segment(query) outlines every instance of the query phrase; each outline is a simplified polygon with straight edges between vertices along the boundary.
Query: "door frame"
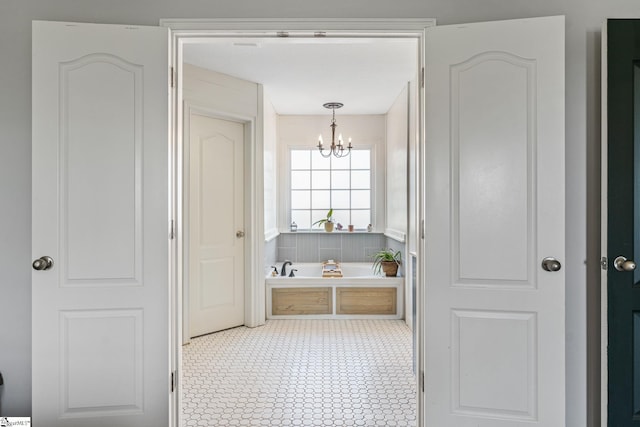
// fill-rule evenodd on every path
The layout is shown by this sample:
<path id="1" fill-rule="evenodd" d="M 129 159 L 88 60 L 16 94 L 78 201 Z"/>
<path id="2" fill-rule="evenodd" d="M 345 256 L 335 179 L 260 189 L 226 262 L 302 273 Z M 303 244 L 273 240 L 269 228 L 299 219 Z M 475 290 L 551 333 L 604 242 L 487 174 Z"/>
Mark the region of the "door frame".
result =
<path id="1" fill-rule="evenodd" d="M 188 210 L 190 206 L 189 192 L 185 190 L 189 187 L 188 178 L 190 171 L 190 163 L 188 157 L 190 146 L 190 129 L 184 125 L 191 114 L 197 114 L 209 117 L 238 123 L 243 126 L 244 134 L 244 157 L 243 161 L 244 175 L 253 181 L 255 173 L 254 169 L 248 170 L 253 165 L 251 156 L 248 152 L 255 146 L 256 136 L 256 123 L 260 118 L 233 114 L 209 108 L 192 101 L 183 100 L 182 104 L 183 108 L 182 115 L 183 132 L 182 137 L 182 153 L 183 157 L 181 178 L 183 182 L 181 186 L 183 208 L 182 212 L 183 218 L 188 218 Z M 182 232 L 177 234 L 178 239 L 182 239 L 182 249 L 183 253 L 182 260 L 184 271 L 182 276 L 183 284 L 182 294 L 183 300 L 182 311 L 182 344 L 190 343 L 190 302 L 189 269 L 190 255 L 189 251 L 190 239 L 189 223 L 187 219 L 181 225 Z M 245 276 L 244 285 L 244 319 L 245 325 L 252 327 L 257 326 L 265 322 L 260 322 L 260 312 L 252 312 L 251 300 L 259 301 L 263 297 Z M 243 200 L 244 207 L 243 220 L 245 224 L 251 224 L 251 209 L 247 209 L 251 201 L 252 187 L 249 192 L 245 192 Z M 243 267 L 244 271 L 251 271 L 253 261 L 247 252 L 247 242 L 245 239 Z M 249 231 L 250 227 L 245 227 L 244 232 Z"/>
<path id="2" fill-rule="evenodd" d="M 608 125 L 607 118 L 608 114 L 607 103 L 607 22 L 605 19 L 602 27 L 601 38 L 601 159 L 601 263 L 607 263 L 608 229 L 608 211 L 607 207 L 608 193 Z M 600 347 L 600 421 L 601 427 L 607 427 L 608 423 L 608 301 L 608 290 L 607 268 L 601 268 L 601 282 L 600 297 L 601 301 L 600 322 Z"/>
<path id="3" fill-rule="evenodd" d="M 418 139 L 416 146 L 418 168 L 416 172 L 416 234 L 417 272 L 416 311 L 416 342 L 417 426 L 424 423 L 424 347 L 425 343 L 423 319 L 424 303 L 424 240 L 420 225 L 424 223 L 424 199 L 421 195 L 424 187 L 424 113 L 425 109 L 424 84 L 424 47 L 425 29 L 436 24 L 435 19 L 425 18 L 421 19 L 174 19 L 160 19 L 160 25 L 170 29 L 170 47 L 169 66 L 172 70 L 171 119 L 172 126 L 171 175 L 172 214 L 177 232 L 173 241 L 171 293 L 172 366 L 176 373 L 180 373 L 181 359 L 184 273 L 184 203 L 183 184 L 184 164 L 183 121 L 184 117 L 180 79 L 182 72 L 182 50 L 185 44 L 204 41 L 208 38 L 250 37 L 254 38 L 299 37 L 323 37 L 327 35 L 343 37 L 415 38 L 418 43 L 418 68 L 415 73 L 420 81 L 417 89 Z M 247 170 L 250 174 L 245 206 L 246 230 L 245 255 L 248 266 L 246 280 L 247 286 L 245 321 L 248 326 L 257 326 L 265 322 L 265 297 L 264 272 L 261 268 L 264 256 L 263 246 L 265 239 L 263 218 L 264 214 L 263 191 L 263 151 L 262 91 L 259 95 L 259 111 L 255 123 L 252 143 L 245 154 Z M 181 376 L 178 374 L 178 392 L 174 393 L 176 412 L 181 410 Z M 171 416 L 179 424 L 180 413 Z"/>

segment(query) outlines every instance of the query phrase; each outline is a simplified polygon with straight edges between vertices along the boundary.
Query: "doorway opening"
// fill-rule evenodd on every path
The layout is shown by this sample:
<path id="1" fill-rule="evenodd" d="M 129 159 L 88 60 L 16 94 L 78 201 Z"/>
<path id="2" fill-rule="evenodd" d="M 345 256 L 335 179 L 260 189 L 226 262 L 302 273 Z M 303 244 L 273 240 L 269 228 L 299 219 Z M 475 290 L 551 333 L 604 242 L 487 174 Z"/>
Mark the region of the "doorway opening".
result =
<path id="1" fill-rule="evenodd" d="M 325 57 L 331 60 L 331 53 L 342 47 L 375 51 L 375 45 L 411 44 L 414 63 L 410 77 L 404 80 L 408 113 L 405 159 L 405 187 L 404 232 L 385 225 L 391 215 L 383 197 L 373 197 L 377 202 L 377 227 L 386 242 L 390 239 L 403 249 L 405 280 L 420 275 L 419 259 L 420 243 L 416 232 L 420 211 L 418 167 L 422 124 L 418 112 L 422 101 L 418 87 L 421 59 L 423 29 L 433 22 L 412 23 L 414 28 L 398 32 L 355 30 L 330 32 L 290 31 L 284 38 L 282 32 L 270 31 L 257 35 L 252 32 L 219 30 L 180 33 L 180 25 L 170 22 L 164 23 L 174 30 L 174 67 L 177 72 L 177 96 L 175 100 L 175 123 L 177 147 L 175 172 L 178 227 L 178 259 L 178 298 L 184 298 L 183 303 L 179 304 L 176 329 L 182 336 L 178 343 L 188 342 L 190 336 L 188 314 L 192 311 L 186 297 L 189 285 L 185 279 L 188 275 L 186 261 L 190 254 L 184 239 L 188 239 L 188 213 L 184 188 L 186 157 L 186 122 L 194 103 L 185 87 L 184 77 L 196 68 L 197 73 L 211 71 L 224 80 L 229 76 L 254 84 L 260 80 L 256 86 L 255 113 L 235 104 L 228 108 L 234 102 L 243 103 L 242 94 L 232 99 L 222 100 L 222 104 L 205 105 L 197 102 L 199 108 L 205 107 L 213 116 L 230 117 L 251 124 L 252 133 L 247 136 L 249 152 L 244 157 L 246 171 L 244 229 L 248 237 L 244 243 L 246 255 L 240 268 L 247 272 L 244 282 L 245 298 L 244 325 L 252 327 L 264 324 L 266 296 L 264 260 L 269 259 L 269 247 L 265 240 L 277 238 L 280 230 L 286 230 L 290 220 L 288 196 L 280 194 L 271 207 L 265 196 L 267 187 L 273 185 L 274 193 L 283 192 L 278 177 L 272 177 L 274 182 L 269 182 L 270 177 L 264 175 L 265 131 L 264 113 L 265 97 L 273 105 L 271 97 L 275 96 L 269 81 L 237 73 L 224 67 L 207 65 L 207 59 L 199 63 L 197 58 L 217 58 L 228 64 L 238 57 L 224 50 L 231 48 L 255 51 L 272 44 L 286 50 L 297 45 L 308 49 L 312 46 L 322 48 L 329 52 Z M 406 301 L 405 314 L 409 327 L 413 330 L 414 372 L 420 372 L 419 341 L 420 316 L 419 291 L 415 287 L 418 279 L 405 284 Z M 290 109 L 274 108 L 276 115 L 296 116 L 296 112 L 313 115 L 327 98 L 312 102 L 292 103 Z M 347 93 L 351 79 L 333 79 L 340 82 L 341 93 Z M 276 145 L 274 152 L 266 153 L 282 160 L 284 148 Z M 235 85 L 236 81 L 225 81 L 231 92 L 241 93 L 243 89 Z M 181 350 L 178 344 L 176 351 L 176 369 L 181 369 Z M 381 179 L 376 190 L 383 195 L 388 183 Z M 372 104 L 369 93 L 360 92 L 365 104 Z M 384 177 L 390 164 L 383 161 L 380 175 Z M 351 72 L 356 79 L 366 78 L 367 73 Z M 350 114 L 360 115 L 368 111 L 353 108 Z M 211 47 L 220 49 L 207 54 L 202 52 Z M 378 61 L 384 64 L 385 55 L 378 53 Z M 328 27 L 341 27 L 339 22 L 331 22 Z M 387 153 L 383 151 L 377 154 L 382 160 Z M 296 70 L 292 63 L 286 62 L 288 68 Z M 348 64 L 338 61 L 339 65 L 349 68 Z M 370 91 L 375 91 L 377 86 L 370 84 Z M 420 409 L 416 421 L 420 419 Z"/>

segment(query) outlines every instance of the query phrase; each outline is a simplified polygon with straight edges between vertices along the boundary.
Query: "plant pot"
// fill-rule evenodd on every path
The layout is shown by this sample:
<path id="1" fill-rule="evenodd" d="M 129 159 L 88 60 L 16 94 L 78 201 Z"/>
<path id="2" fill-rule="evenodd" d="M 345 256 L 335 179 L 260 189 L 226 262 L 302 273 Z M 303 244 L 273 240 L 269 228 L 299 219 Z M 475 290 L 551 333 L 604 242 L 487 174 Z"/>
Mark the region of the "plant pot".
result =
<path id="1" fill-rule="evenodd" d="M 394 261 L 383 261 L 381 262 L 382 270 L 385 274 L 386 277 L 393 277 L 397 276 L 398 264 Z"/>
<path id="2" fill-rule="evenodd" d="M 325 222 L 324 225 L 325 231 L 328 232 L 332 232 L 334 228 L 334 223 L 330 222 Z"/>

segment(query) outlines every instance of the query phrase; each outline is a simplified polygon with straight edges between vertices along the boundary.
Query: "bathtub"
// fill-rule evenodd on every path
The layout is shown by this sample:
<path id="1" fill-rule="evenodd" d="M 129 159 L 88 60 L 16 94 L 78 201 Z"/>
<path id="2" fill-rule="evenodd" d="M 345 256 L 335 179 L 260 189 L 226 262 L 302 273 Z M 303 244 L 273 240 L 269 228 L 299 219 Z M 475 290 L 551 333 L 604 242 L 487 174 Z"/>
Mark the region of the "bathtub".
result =
<path id="1" fill-rule="evenodd" d="M 287 276 L 293 267 L 295 277 L 267 276 L 265 281 L 267 290 L 267 319 L 308 318 L 325 319 L 329 318 L 344 319 L 367 318 L 402 319 L 404 304 L 404 277 L 387 277 L 373 274 L 372 263 L 341 263 L 343 278 L 322 278 L 322 263 L 295 263 L 291 266 L 287 266 Z M 277 267 L 281 268 L 283 262 L 278 262 Z"/>

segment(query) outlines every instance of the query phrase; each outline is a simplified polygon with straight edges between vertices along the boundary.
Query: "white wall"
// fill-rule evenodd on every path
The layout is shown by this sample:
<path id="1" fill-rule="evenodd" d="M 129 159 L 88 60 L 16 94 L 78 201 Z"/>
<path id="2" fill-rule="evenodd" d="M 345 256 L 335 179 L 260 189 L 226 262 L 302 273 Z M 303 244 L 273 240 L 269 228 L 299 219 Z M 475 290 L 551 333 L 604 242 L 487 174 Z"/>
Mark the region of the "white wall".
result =
<path id="1" fill-rule="evenodd" d="M 337 111 L 336 116 L 336 133 L 341 133 L 346 141 L 351 136 L 354 148 L 371 148 L 371 159 L 375 166 L 375 181 L 372 187 L 372 223 L 375 231 L 383 231 L 385 222 L 384 208 L 385 204 L 384 194 L 385 178 L 385 142 L 386 136 L 385 125 L 385 115 L 341 115 Z M 318 135 L 322 133 L 325 146 L 329 146 L 331 142 L 330 131 L 331 114 L 325 115 L 282 115 L 278 117 L 279 185 L 281 193 L 289 188 L 289 167 L 288 152 L 289 148 L 315 148 L 318 143 Z M 288 197 L 280 196 L 279 217 L 280 231 L 287 231 L 291 222 Z"/>
<path id="2" fill-rule="evenodd" d="M 385 234 L 397 240 L 404 241 L 407 231 L 408 186 L 407 177 L 408 166 L 409 130 L 408 89 L 406 86 L 398 96 L 386 115 L 386 153 L 385 157 L 386 165 L 386 184 L 385 188 L 386 198 L 386 223 Z"/>
<path id="3" fill-rule="evenodd" d="M 408 221 L 407 248 L 408 252 L 416 253 L 418 244 L 418 219 L 419 215 L 417 201 L 418 182 L 419 156 L 417 148 L 417 143 L 420 131 L 419 126 L 420 121 L 418 115 L 417 101 L 418 97 L 418 89 L 416 83 L 417 79 L 410 81 L 408 88 L 409 98 L 409 144 L 408 148 L 410 161 L 408 165 L 408 203 L 407 207 L 408 211 Z"/>
<path id="4" fill-rule="evenodd" d="M 247 118 L 256 119 L 258 114 L 259 84 L 258 84 L 188 64 L 184 64 L 183 73 L 183 97 L 185 104 L 190 104 L 201 107 L 214 113 L 225 117 L 243 119 Z"/>
<path id="5" fill-rule="evenodd" d="M 326 0 L 322 2 L 301 2 L 297 0 L 219 0 L 214 3 L 197 0 L 145 0 L 108 2 L 97 0 L 1 0 L 0 5 L 0 55 L 4 77 L 0 81 L 0 247 L 0 365 L 5 381 L 0 407 L 2 415 L 28 415 L 31 410 L 31 353 L 30 264 L 34 256 L 41 256 L 35 247 L 32 254 L 30 225 L 31 209 L 31 85 L 31 19 L 157 25 L 160 18 L 245 18 L 268 17 L 299 18 L 393 18 L 416 17 L 436 18 L 439 25 L 459 23 L 563 14 L 567 16 L 566 61 L 566 104 L 567 258 L 565 262 L 567 285 L 567 427 L 583 427 L 587 425 L 587 416 L 598 417 L 599 404 L 587 404 L 587 373 L 599 365 L 597 350 L 599 339 L 597 328 L 587 336 L 586 321 L 597 325 L 599 301 L 599 154 L 600 28 L 605 17 L 639 17 L 638 0 L 406 0 L 399 2 L 384 0 Z M 587 367 L 587 343 L 591 354 Z M 595 374 L 594 393 L 599 388 Z"/>
<path id="6" fill-rule="evenodd" d="M 264 220 L 265 240 L 269 241 L 277 236 L 278 232 L 277 215 L 277 199 L 278 195 L 277 178 L 277 115 L 275 110 L 269 99 L 268 93 L 265 89 L 263 96 L 264 150 Z"/>
<path id="7" fill-rule="evenodd" d="M 410 145 L 409 137 L 410 133 L 409 124 L 409 86 L 407 85 L 400 93 L 388 111 L 386 117 L 386 153 L 385 157 L 386 167 L 386 222 L 385 235 L 394 240 L 388 240 L 389 246 L 396 250 L 400 249 L 403 256 L 402 274 L 406 277 L 411 277 L 410 260 L 407 250 L 408 246 L 407 232 L 408 228 L 408 211 L 409 207 L 408 180 L 409 160 L 408 156 Z M 411 280 L 405 280 L 405 321 L 409 327 L 413 328 L 413 305 L 412 284 Z"/>
<path id="8" fill-rule="evenodd" d="M 248 159 L 255 155 L 255 161 L 259 164 L 263 163 L 262 136 L 258 135 L 261 122 L 258 117 L 263 107 L 259 105 L 262 89 L 259 84 L 247 81 L 185 63 L 182 70 L 182 90 L 184 114 L 184 143 L 185 149 L 184 162 L 185 174 L 189 174 L 191 160 L 188 155 L 189 115 L 193 112 L 203 112 L 218 117 L 241 122 L 253 121 L 256 135 L 253 139 L 254 148 L 245 147 L 245 182 L 246 196 L 244 201 L 246 230 L 251 230 L 251 221 L 247 213 L 253 204 L 253 199 L 249 196 L 250 182 L 255 172 L 247 169 Z M 190 299 L 189 294 L 190 290 L 188 278 L 191 272 L 191 268 L 185 268 L 184 272 L 185 278 L 184 282 L 183 307 L 184 318 L 183 327 L 183 343 L 188 342 L 190 335 Z M 189 180 L 185 180 L 184 184 L 185 226 L 185 236 L 189 235 L 189 210 L 193 208 L 189 199 Z M 258 292 L 256 298 L 258 307 L 264 307 L 259 302 L 265 300 L 264 292 Z M 189 250 L 185 250 L 185 265 L 189 266 Z M 264 234 L 262 221 L 260 220 L 258 234 Z M 261 251 L 256 261 L 264 262 L 264 255 Z M 260 211 L 263 203 L 258 203 L 255 207 L 255 211 Z M 190 247 L 189 238 L 184 237 L 185 246 Z M 257 188 L 256 193 L 261 194 L 263 188 Z M 251 280 L 249 268 L 246 280 Z M 263 273 L 263 267 L 256 270 Z M 264 274 L 260 273 L 259 278 L 263 278 Z M 264 319 L 263 315 L 257 318 Z M 247 321 L 247 325 L 253 322 Z M 250 294 L 246 293 L 248 299 Z"/>

